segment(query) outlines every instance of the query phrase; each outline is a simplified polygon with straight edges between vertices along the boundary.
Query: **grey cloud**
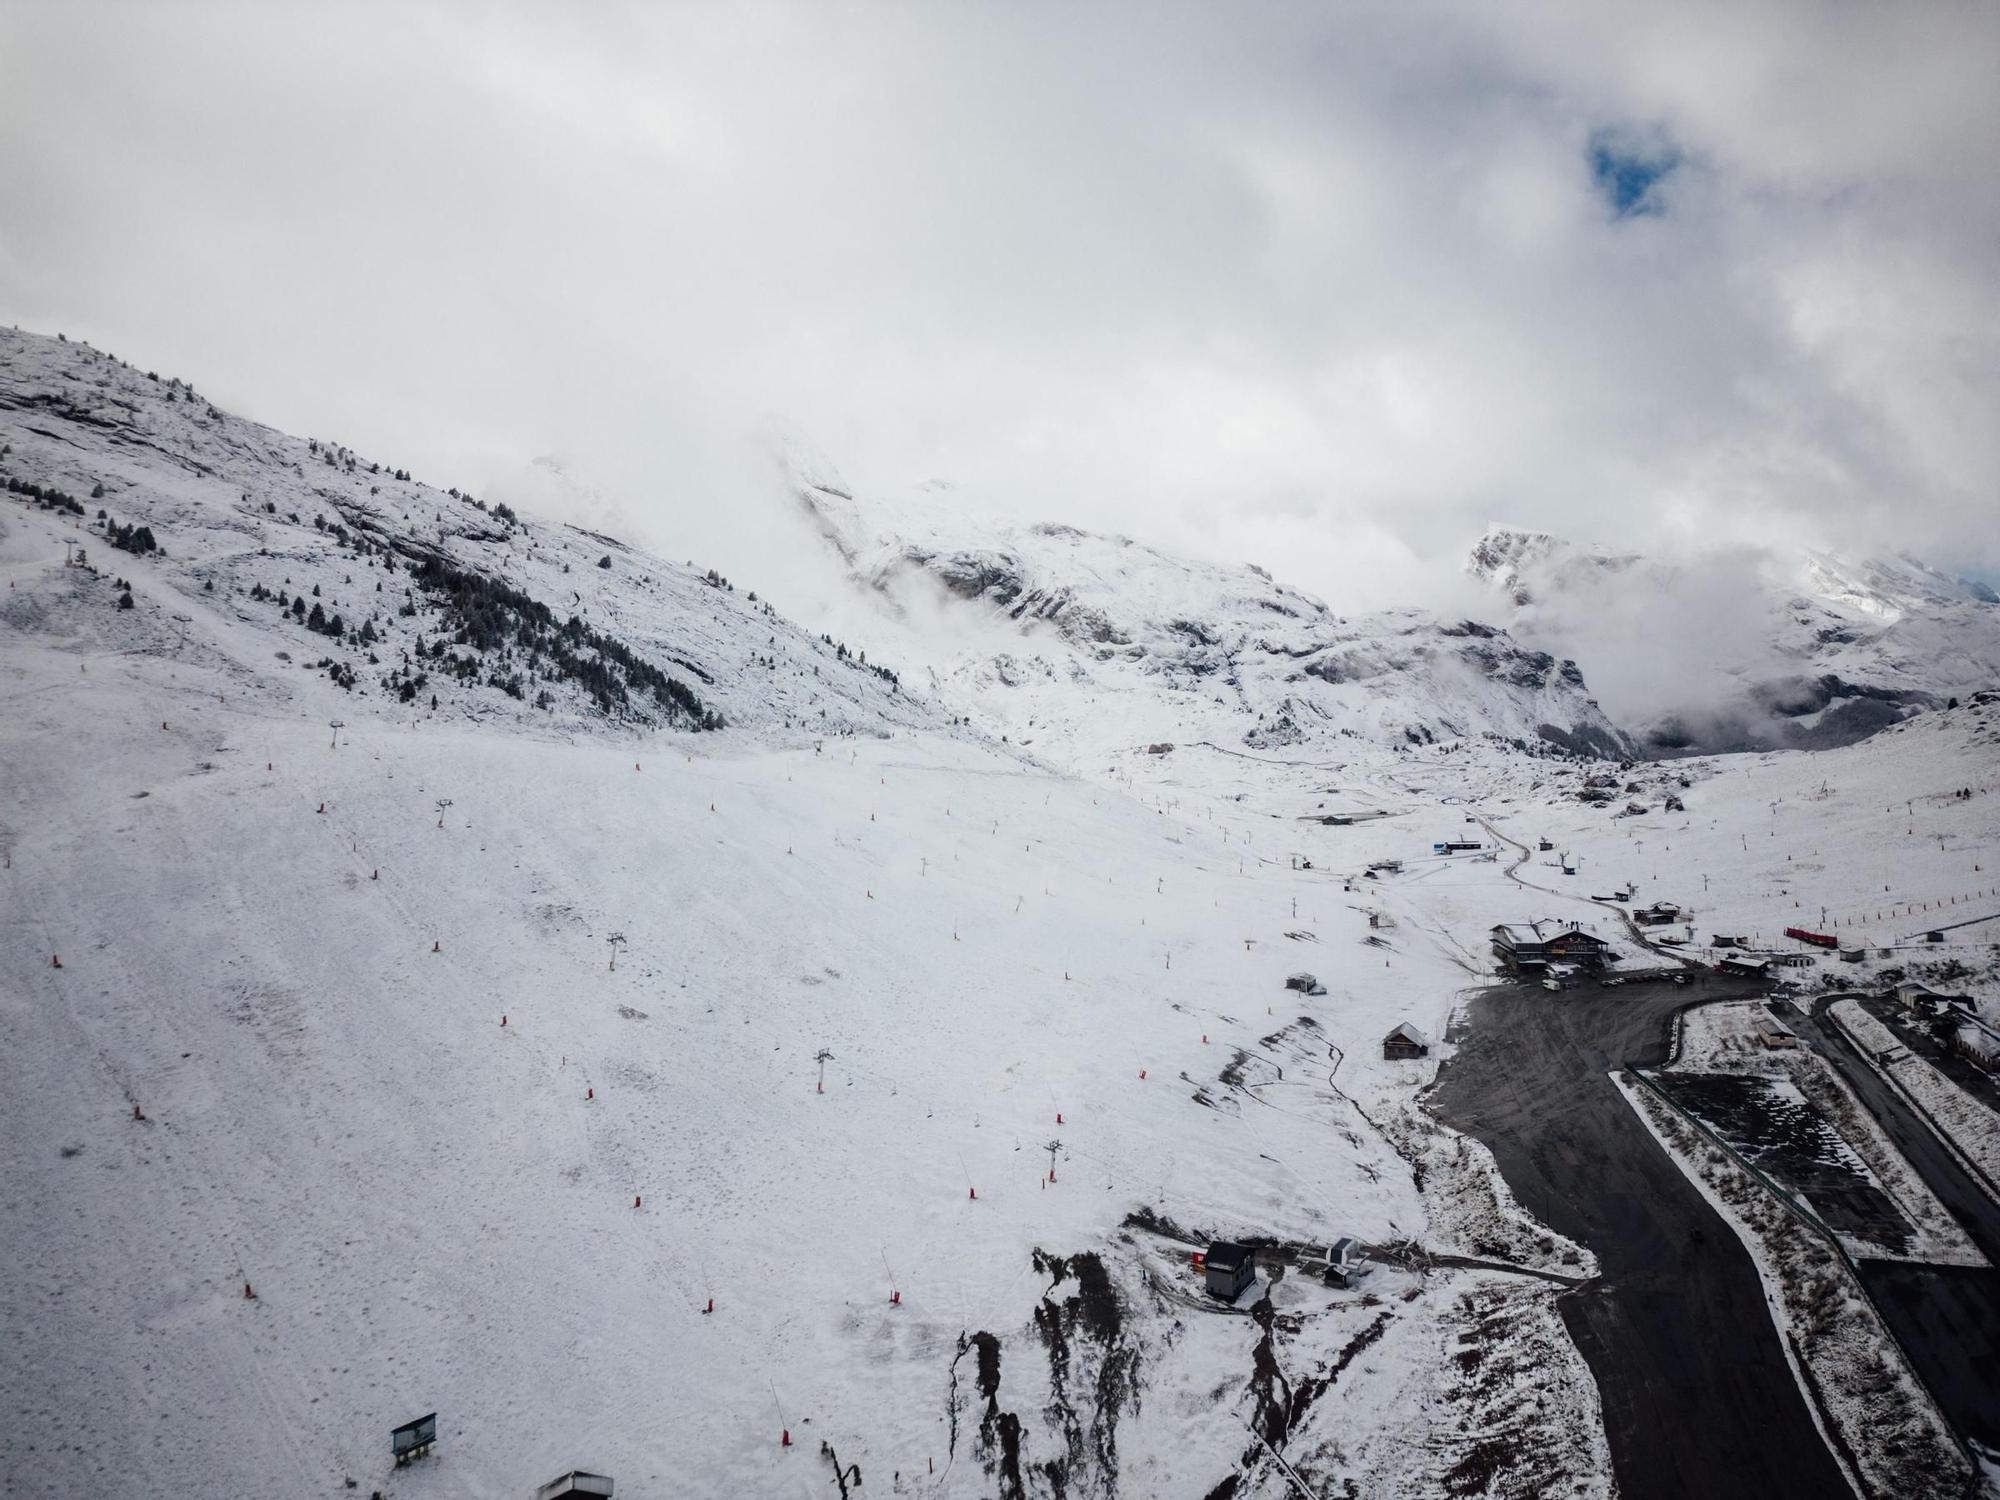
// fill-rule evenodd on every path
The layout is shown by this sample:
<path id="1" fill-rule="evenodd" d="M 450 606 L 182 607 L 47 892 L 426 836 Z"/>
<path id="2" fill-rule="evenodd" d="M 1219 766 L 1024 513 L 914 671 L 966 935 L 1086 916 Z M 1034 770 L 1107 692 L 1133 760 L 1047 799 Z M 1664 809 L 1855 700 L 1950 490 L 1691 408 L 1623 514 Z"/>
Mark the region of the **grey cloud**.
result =
<path id="1" fill-rule="evenodd" d="M 770 410 L 794 418 L 865 491 L 947 476 L 994 508 L 1103 526 L 1224 559 L 1252 558 L 1347 609 L 1425 595 L 1490 517 L 1667 552 L 1782 539 L 1918 548 L 1948 567 L 1998 568 L 2000 199 L 1984 156 L 2000 125 L 1986 73 L 2000 25 L 1987 8 L 800 5 L 551 7 L 83 4 L 0 10 L 0 315 L 187 375 L 221 401 L 284 427 L 336 437 L 449 484 L 534 490 L 550 506 L 581 505 L 573 488 L 523 481 L 535 456 L 560 453 L 661 549 L 757 578 L 777 512 L 747 436 Z M 1590 144 L 1608 132 L 1678 152 L 1650 215 L 1614 219 L 1591 177 Z"/>

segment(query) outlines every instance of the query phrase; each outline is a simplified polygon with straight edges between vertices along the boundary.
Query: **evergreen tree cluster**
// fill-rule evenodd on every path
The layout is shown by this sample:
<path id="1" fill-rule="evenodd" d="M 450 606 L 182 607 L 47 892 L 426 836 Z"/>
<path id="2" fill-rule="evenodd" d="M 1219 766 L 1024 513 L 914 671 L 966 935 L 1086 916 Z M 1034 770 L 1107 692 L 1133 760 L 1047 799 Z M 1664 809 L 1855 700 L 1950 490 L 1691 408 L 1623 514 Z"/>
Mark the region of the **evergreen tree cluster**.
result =
<path id="1" fill-rule="evenodd" d="M 259 582 L 250 589 L 249 598 L 261 602 L 275 602 L 281 611 L 289 613 L 307 628 L 337 640 L 345 635 L 344 622 L 338 612 L 328 615 L 318 601 L 312 602 L 309 610 L 306 596 L 302 594 L 295 597 L 282 590 L 275 593 Z M 361 644 L 372 644 L 376 638 L 370 624 L 365 623 L 363 629 L 366 635 Z"/>
<path id="2" fill-rule="evenodd" d="M 433 669 L 477 681 L 481 655 L 496 654 L 501 661 L 487 676 L 488 683 L 520 699 L 527 685 L 516 662 L 517 654 L 530 675 L 576 683 L 606 716 L 650 719 L 641 697 L 649 695 L 668 721 L 695 730 L 721 729 L 724 721 L 695 692 L 631 650 L 623 642 L 588 627 L 578 615 L 559 623 L 548 606 L 496 578 L 462 569 L 435 555 L 410 568 L 418 587 L 439 599 L 453 644 L 468 648 L 473 655 L 459 657 L 440 642 L 428 652 Z"/>
<path id="3" fill-rule="evenodd" d="M 352 692 L 357 680 L 355 672 L 349 664 L 324 656 L 315 665 L 318 669 L 325 670 L 333 681 L 344 689 Z"/>
<path id="4" fill-rule="evenodd" d="M 85 507 L 76 497 L 53 487 L 9 477 L 5 482 L 8 491 L 39 503 L 44 509 L 58 509 L 80 516 L 86 515 Z"/>
<path id="5" fill-rule="evenodd" d="M 112 546 L 136 555 L 143 556 L 160 549 L 150 528 L 129 523 L 119 524 L 107 518 L 105 522 L 105 537 Z"/>
<path id="6" fill-rule="evenodd" d="M 847 664 L 869 671 L 894 687 L 899 687 L 900 681 L 898 674 L 891 669 L 879 664 L 872 664 L 867 661 L 865 651 L 854 653 L 843 643 L 836 640 L 824 632 L 821 637 L 823 644 L 833 648 L 837 659 Z"/>
<path id="7" fill-rule="evenodd" d="M 358 460 L 352 451 L 343 445 L 309 439 L 309 451 L 320 459 L 326 465 L 349 474 L 357 473 Z M 371 466 L 371 472 L 376 472 L 379 466 Z"/>

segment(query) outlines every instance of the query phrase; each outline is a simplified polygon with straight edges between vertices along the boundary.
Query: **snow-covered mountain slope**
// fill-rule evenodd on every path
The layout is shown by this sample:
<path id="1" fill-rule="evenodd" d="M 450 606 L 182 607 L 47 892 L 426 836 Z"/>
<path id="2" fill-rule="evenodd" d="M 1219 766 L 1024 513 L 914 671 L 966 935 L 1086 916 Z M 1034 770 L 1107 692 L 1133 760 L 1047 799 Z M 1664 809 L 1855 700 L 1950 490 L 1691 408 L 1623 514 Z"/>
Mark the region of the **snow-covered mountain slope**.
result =
<path id="1" fill-rule="evenodd" d="M 1379 926 L 1338 876 L 1294 866 L 1309 825 L 1214 794 L 1132 793 L 1036 768 L 729 588 L 597 538 L 502 515 L 238 419 L 92 351 L 8 335 L 0 374 L 0 672 L 0 1244 L 0 1491 L 134 1497 L 245 1493 L 506 1497 L 576 1465 L 617 1475 L 621 1492 L 769 1496 L 830 1488 L 825 1441 L 882 1493 L 1279 1497 L 1293 1487 L 1272 1451 L 1330 1492 L 1428 1496 L 1476 1464 L 1495 1493 L 1609 1493 L 1595 1385 L 1554 1312 L 1554 1285 L 1499 1269 L 1384 1266 L 1354 1292 L 1297 1273 L 1260 1284 L 1268 1318 L 1205 1299 L 1188 1251 L 1211 1235 L 1259 1235 L 1282 1247 L 1346 1235 L 1580 1274 L 1591 1258 L 1528 1222 L 1495 1188 L 1488 1157 L 1433 1127 L 1414 1105 L 1438 1060 L 1385 1061 L 1380 1037 L 1403 1020 L 1439 1038 L 1469 970 L 1457 945 Z M 392 1472 L 386 1428 L 438 1410 L 436 1457 Z M 1285 987 L 1302 966 L 1322 975 L 1325 996 Z"/>
<path id="2" fill-rule="evenodd" d="M 100 606 L 73 619 L 80 645 L 147 634 L 156 649 L 230 661 L 242 690 L 289 699 L 303 676 L 322 673 L 347 688 L 351 715 L 476 717 L 564 735 L 729 726 L 801 737 L 944 724 L 943 716 L 838 643 L 808 634 L 717 574 L 647 556 L 604 534 L 534 521 L 451 490 L 441 491 L 332 443 L 291 437 L 220 411 L 183 383 L 136 370 L 87 346 L 0 330 L 0 480 L 21 500 L 69 523 L 62 539 L 87 565 L 36 584 Z M 110 620 L 130 583 L 131 617 Z"/>
<path id="3" fill-rule="evenodd" d="M 1200 739 L 1249 748 L 1406 746 L 1469 738 L 1615 757 L 1631 747 L 1597 706 L 1574 662 L 1518 645 L 1502 629 L 1406 609 L 1347 620 L 1256 566 L 1224 566 L 1176 557 L 1129 539 L 1056 524 L 1020 525 L 978 517 L 935 488 L 912 503 L 857 499 L 826 459 L 795 443 L 785 450 L 797 502 L 855 582 L 879 602 L 901 631 L 889 634 L 895 658 L 924 664 L 940 694 L 969 706 L 976 719 L 1062 764 L 1090 764 L 1150 742 Z"/>
<path id="4" fill-rule="evenodd" d="M 1785 746 L 1816 748 L 1853 742 L 1908 714 L 2000 683 L 2000 606 L 1984 586 L 1954 580 L 1909 557 L 1848 561 L 1821 552 L 1709 558 L 1680 566 L 1638 554 L 1587 548 L 1544 533 L 1495 526 L 1474 547 L 1467 570 L 1507 602 L 1509 628 L 1522 642 L 1575 656 L 1613 715 L 1651 751 L 1677 753 Z"/>

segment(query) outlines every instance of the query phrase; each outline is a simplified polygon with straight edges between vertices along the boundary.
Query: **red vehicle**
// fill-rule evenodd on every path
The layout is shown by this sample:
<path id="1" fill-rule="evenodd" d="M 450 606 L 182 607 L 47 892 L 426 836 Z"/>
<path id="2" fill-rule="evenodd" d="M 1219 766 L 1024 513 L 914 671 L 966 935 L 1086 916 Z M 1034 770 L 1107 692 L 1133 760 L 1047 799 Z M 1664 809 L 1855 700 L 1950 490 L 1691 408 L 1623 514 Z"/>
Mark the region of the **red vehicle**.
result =
<path id="1" fill-rule="evenodd" d="M 1786 936 L 1811 945 L 1828 948 L 1838 947 L 1838 939 L 1833 935 L 1816 932 L 1798 927 L 1789 927 L 1784 930 Z"/>

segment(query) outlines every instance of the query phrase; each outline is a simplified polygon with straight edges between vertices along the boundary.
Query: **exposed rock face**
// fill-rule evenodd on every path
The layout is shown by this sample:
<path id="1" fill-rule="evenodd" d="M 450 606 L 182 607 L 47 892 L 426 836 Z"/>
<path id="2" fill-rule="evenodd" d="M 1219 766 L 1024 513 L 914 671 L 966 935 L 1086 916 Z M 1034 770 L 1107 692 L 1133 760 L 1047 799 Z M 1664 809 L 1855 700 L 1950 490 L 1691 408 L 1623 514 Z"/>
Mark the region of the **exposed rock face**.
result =
<path id="1" fill-rule="evenodd" d="M 1634 748 L 1591 698 L 1576 662 L 1519 644 L 1500 626 L 1404 609 L 1349 619 L 1253 565 L 1222 565 L 1179 558 L 1132 540 L 1063 525 L 1006 523 L 964 514 L 940 491 L 904 507 L 860 502 L 816 455 L 795 466 L 791 490 L 799 506 L 885 618 L 902 626 L 892 659 L 922 661 L 941 690 L 1014 740 L 1061 758 L 1205 737 L 1217 744 L 1272 752 L 1332 739 L 1407 746 L 1483 735 L 1559 753 L 1623 756 Z"/>

